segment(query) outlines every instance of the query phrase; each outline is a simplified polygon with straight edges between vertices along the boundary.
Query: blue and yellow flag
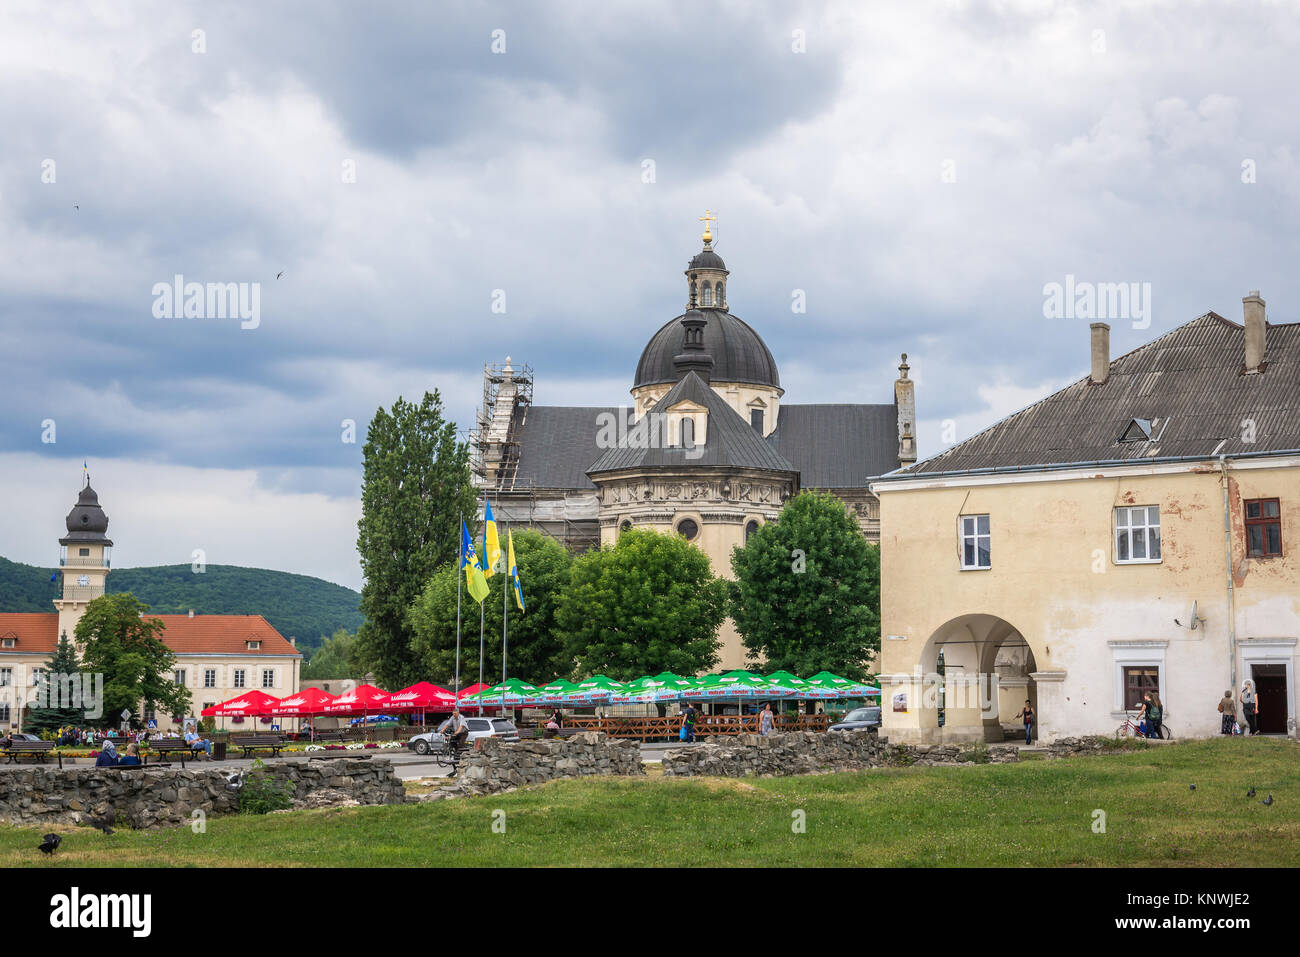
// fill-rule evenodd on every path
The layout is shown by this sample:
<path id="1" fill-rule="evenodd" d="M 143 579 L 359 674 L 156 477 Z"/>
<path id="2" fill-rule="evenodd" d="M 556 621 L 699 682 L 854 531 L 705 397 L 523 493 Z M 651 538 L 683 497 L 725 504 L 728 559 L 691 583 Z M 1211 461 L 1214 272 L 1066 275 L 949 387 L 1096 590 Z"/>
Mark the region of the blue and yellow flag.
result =
<path id="1" fill-rule="evenodd" d="M 462 522 L 461 566 L 464 570 L 467 582 L 466 588 L 473 599 L 480 603 L 486 598 L 489 590 L 479 563 L 477 552 L 473 541 L 463 520 Z"/>
<path id="2" fill-rule="evenodd" d="M 513 533 L 511 530 L 508 534 L 508 558 L 509 572 L 512 582 L 517 605 L 521 612 L 525 611 L 525 607 L 513 544 Z"/>
<path id="3" fill-rule="evenodd" d="M 491 577 L 494 573 L 501 556 L 501 552 L 496 524 L 490 505 L 490 501 L 485 496 L 484 532 L 484 552 L 482 564 L 483 573 L 485 578 Z"/>

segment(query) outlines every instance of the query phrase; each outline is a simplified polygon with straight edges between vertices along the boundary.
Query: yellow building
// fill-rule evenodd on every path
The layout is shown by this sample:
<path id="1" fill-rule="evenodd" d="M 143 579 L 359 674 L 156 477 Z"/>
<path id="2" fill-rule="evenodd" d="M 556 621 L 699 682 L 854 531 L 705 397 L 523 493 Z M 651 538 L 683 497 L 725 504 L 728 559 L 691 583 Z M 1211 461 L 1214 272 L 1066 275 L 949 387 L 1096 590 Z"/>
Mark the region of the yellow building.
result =
<path id="1" fill-rule="evenodd" d="M 1041 741 L 1079 734 L 1112 734 L 1150 689 L 1163 699 L 1166 723 L 1178 738 L 1219 733 L 1218 702 L 1229 687 L 1237 701 L 1244 680 L 1258 687 L 1260 727 L 1264 733 L 1296 733 L 1296 644 L 1300 634 L 1300 323 L 1269 325 L 1257 292 L 1246 297 L 1244 326 L 1209 313 L 1111 362 L 1108 325 L 1093 323 L 1091 375 L 930 459 L 881 477 L 871 484 L 882 505 L 882 684 L 885 732 L 895 741 L 997 741 L 1013 734 L 1026 698 L 1032 703 Z"/>
<path id="2" fill-rule="evenodd" d="M 0 726 L 20 730 L 24 711 L 34 704 L 38 677 L 54 653 L 61 635 L 75 641 L 75 629 L 89 602 L 103 595 L 111 564 L 108 519 L 93 488 L 87 482 L 66 521 L 67 534 L 60 540 L 61 589 L 52 613 L 0 613 Z M 186 615 L 157 615 L 165 624 L 162 639 L 176 657 L 173 679 L 190 690 L 192 704 L 188 715 L 173 716 L 142 710 L 133 716 L 136 720 L 156 720 L 159 729 L 172 728 L 179 720 L 254 688 L 279 698 L 299 690 L 300 652 L 260 615 L 197 615 L 192 612 Z"/>

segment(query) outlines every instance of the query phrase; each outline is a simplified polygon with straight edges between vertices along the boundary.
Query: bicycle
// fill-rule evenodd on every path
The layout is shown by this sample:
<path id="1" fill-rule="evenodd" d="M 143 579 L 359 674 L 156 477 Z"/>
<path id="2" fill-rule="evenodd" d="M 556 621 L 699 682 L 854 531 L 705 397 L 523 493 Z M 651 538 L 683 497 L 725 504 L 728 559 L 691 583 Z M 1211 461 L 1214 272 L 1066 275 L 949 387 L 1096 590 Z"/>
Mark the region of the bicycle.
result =
<path id="1" fill-rule="evenodd" d="M 1162 723 L 1160 729 L 1162 733 L 1158 736 L 1154 734 L 1148 734 L 1143 732 L 1140 726 L 1136 721 L 1136 715 L 1126 713 L 1124 723 L 1120 725 L 1116 732 L 1116 737 L 1125 737 L 1132 736 L 1147 739 L 1153 739 L 1174 740 L 1174 734 L 1169 725 Z"/>

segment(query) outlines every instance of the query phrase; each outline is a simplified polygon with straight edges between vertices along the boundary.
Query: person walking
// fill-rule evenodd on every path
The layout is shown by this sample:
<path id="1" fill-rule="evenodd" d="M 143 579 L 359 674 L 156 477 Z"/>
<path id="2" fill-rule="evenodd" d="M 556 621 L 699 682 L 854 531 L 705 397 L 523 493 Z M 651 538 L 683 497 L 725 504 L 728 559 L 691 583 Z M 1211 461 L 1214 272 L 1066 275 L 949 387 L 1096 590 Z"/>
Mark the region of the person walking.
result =
<path id="1" fill-rule="evenodd" d="M 1026 699 L 1020 715 L 1023 721 L 1025 732 L 1025 744 L 1029 746 L 1032 742 L 1032 730 L 1035 718 L 1035 713 L 1031 706 L 1030 700 Z"/>
<path id="2" fill-rule="evenodd" d="M 691 743 L 695 741 L 695 731 L 697 715 L 696 709 L 692 703 L 688 702 L 682 710 L 682 728 L 686 731 L 685 741 Z"/>
<path id="3" fill-rule="evenodd" d="M 1258 734 L 1258 704 L 1253 682 L 1247 678 L 1243 683 L 1240 695 L 1241 708 L 1249 729 L 1248 733 L 1252 735 Z"/>
<path id="4" fill-rule="evenodd" d="M 1164 735 L 1162 726 L 1163 720 L 1163 707 L 1157 691 L 1151 691 L 1146 696 L 1146 711 L 1151 736 L 1158 739 L 1163 739 Z"/>
<path id="5" fill-rule="evenodd" d="M 763 709 L 759 717 L 759 733 L 764 736 L 770 735 L 774 729 L 774 717 L 770 702 L 765 704 Z"/>
<path id="6" fill-rule="evenodd" d="M 1217 706 L 1217 710 L 1221 717 L 1221 735 L 1232 735 L 1235 722 L 1236 708 L 1230 689 L 1225 691 Z"/>

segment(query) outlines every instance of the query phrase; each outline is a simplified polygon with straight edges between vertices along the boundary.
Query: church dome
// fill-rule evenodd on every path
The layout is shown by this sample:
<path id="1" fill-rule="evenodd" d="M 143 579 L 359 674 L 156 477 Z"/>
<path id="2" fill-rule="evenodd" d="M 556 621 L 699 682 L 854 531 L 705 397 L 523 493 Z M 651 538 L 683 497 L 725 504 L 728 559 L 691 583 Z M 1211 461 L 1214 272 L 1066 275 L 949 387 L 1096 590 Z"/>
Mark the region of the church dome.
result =
<path id="1" fill-rule="evenodd" d="M 721 257 L 709 247 L 705 249 L 692 258 L 689 264 L 689 269 L 709 269 L 726 270 L 725 264 Z"/>
<path id="2" fill-rule="evenodd" d="M 59 540 L 63 544 L 68 544 L 73 542 L 110 544 L 106 537 L 109 520 L 98 501 L 97 494 L 88 483 L 80 492 L 77 503 L 68 514 L 66 519 L 67 537 Z"/>
<path id="3" fill-rule="evenodd" d="M 703 331 L 703 351 L 712 357 L 713 361 L 710 377 L 712 381 L 745 383 L 780 388 L 779 376 L 774 358 L 758 333 L 742 320 L 726 311 L 705 308 L 697 311 L 705 320 Z M 640 356 L 633 388 L 675 382 L 681 377 L 673 359 L 682 352 L 683 334 L 681 322 L 683 315 L 667 322 L 652 337 Z"/>

